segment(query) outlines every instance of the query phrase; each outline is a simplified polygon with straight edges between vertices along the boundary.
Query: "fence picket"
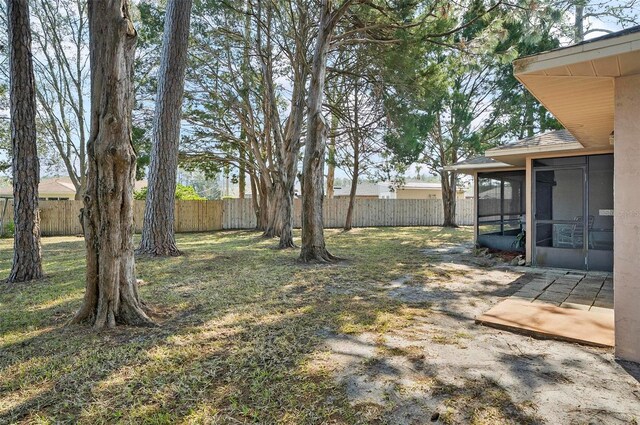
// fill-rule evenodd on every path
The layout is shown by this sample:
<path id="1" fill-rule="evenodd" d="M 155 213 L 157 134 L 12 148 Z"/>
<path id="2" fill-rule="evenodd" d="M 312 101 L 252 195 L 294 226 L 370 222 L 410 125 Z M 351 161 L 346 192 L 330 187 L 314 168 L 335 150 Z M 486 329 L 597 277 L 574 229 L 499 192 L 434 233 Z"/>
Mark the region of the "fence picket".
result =
<path id="1" fill-rule="evenodd" d="M 252 229 L 256 227 L 256 220 L 251 199 L 228 199 L 224 200 L 190 201 L 176 201 L 175 220 L 176 233 L 220 230 L 225 229 Z M 441 226 L 444 219 L 442 201 L 438 199 L 413 200 L 365 199 L 357 199 L 354 206 L 353 227 L 398 226 Z M 83 202 L 71 200 L 61 201 L 39 201 L 42 236 L 65 235 L 75 235 L 83 233 L 79 217 Z M 325 199 L 324 206 L 325 228 L 341 228 L 344 224 L 349 203 L 348 199 Z M 456 206 L 456 220 L 458 225 L 473 225 L 473 199 L 458 199 Z M 134 223 L 136 233 L 141 232 L 144 210 L 144 201 L 134 201 Z M 299 228 L 301 224 L 301 199 L 294 199 L 294 227 Z M 13 206 L 8 205 L 4 223 L 13 221 Z"/>

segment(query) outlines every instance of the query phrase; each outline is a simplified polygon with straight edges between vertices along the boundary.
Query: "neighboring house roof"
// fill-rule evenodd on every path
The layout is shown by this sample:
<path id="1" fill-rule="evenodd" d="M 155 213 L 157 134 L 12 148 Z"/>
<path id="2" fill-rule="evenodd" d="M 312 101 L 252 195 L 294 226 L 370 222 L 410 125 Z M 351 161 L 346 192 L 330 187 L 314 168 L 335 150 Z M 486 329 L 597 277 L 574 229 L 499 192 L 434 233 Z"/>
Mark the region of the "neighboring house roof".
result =
<path id="1" fill-rule="evenodd" d="M 391 190 L 395 191 L 410 190 L 441 190 L 441 184 L 437 182 L 423 182 L 409 181 L 402 185 L 396 188 L 393 183 L 387 182 L 372 183 L 368 182 L 358 184 L 356 190 L 356 196 L 378 197 L 382 194 L 388 194 Z M 334 187 L 334 196 L 349 196 L 350 192 L 350 185 L 346 185 L 343 187 Z M 462 192 L 466 188 L 460 187 L 458 191 Z"/>
<path id="2" fill-rule="evenodd" d="M 63 196 L 67 196 L 71 198 L 75 197 L 76 190 L 70 178 L 66 176 L 60 177 L 42 178 L 38 187 L 39 197 L 45 197 L 49 195 Z M 0 186 L 0 196 L 13 196 L 13 189 L 10 181 L 5 181 Z M 142 188 L 147 186 L 147 180 L 136 181 L 135 186 L 135 190 L 139 190 Z"/>
<path id="3" fill-rule="evenodd" d="M 359 183 L 356 188 L 356 196 L 373 196 L 378 197 L 381 191 L 382 187 L 377 183 L 370 183 L 367 182 L 363 183 Z M 334 196 L 349 196 L 351 188 L 350 184 L 344 186 L 334 187 Z"/>
<path id="4" fill-rule="evenodd" d="M 512 194 L 513 188 L 509 185 L 504 185 L 506 186 L 502 189 L 498 187 L 494 187 L 487 189 L 479 189 L 478 199 L 482 199 L 501 199 L 499 198 L 508 199 L 512 199 Z"/>
<path id="5" fill-rule="evenodd" d="M 63 178 L 48 178 L 42 179 L 39 185 L 38 190 L 40 194 L 45 193 L 52 193 L 61 194 L 68 193 L 71 195 L 75 195 L 76 190 L 75 187 L 69 178 Z"/>
<path id="6" fill-rule="evenodd" d="M 410 190 L 433 189 L 441 189 L 441 184 L 436 182 L 414 182 L 408 181 L 410 182 L 404 182 L 406 183 L 398 188 L 398 189 L 403 190 L 401 189 Z"/>
<path id="7" fill-rule="evenodd" d="M 408 181 L 410 182 L 405 182 L 405 184 L 399 187 L 397 190 L 441 190 L 441 183 L 437 182 L 422 182 Z M 458 191 L 461 192 L 466 189 L 463 187 L 458 187 Z"/>

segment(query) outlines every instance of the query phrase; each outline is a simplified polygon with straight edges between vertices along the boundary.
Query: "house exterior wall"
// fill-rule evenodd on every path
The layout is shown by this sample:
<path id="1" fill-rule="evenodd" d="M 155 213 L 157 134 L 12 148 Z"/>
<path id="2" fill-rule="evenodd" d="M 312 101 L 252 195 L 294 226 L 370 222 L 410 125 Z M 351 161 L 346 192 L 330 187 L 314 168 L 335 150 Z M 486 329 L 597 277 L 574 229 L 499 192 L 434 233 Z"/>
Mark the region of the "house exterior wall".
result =
<path id="1" fill-rule="evenodd" d="M 356 199 L 372 200 L 379 199 L 379 196 L 369 195 L 356 195 Z M 337 199 L 348 199 L 351 197 L 348 195 L 334 195 L 334 198 Z"/>
<path id="2" fill-rule="evenodd" d="M 73 200 L 75 197 L 75 192 L 68 191 L 62 192 L 63 191 L 58 192 L 46 191 L 39 191 L 38 195 L 39 199 L 48 199 L 48 198 L 65 200 L 63 199 Z M 0 191 L 0 196 L 8 196 L 13 197 L 12 189 L 4 190 Z"/>
<path id="3" fill-rule="evenodd" d="M 637 310 L 640 305 L 640 241 L 640 193 L 638 186 L 640 179 L 640 93 L 640 75 L 635 75 L 615 79 L 615 105 L 614 126 L 615 130 L 614 159 L 615 163 L 614 174 L 614 283 L 615 336 L 616 355 L 626 360 L 640 362 L 640 315 Z"/>
<path id="4" fill-rule="evenodd" d="M 442 193 L 441 189 L 406 189 L 400 188 L 396 190 L 396 199 L 442 199 Z M 458 191 L 456 197 L 458 199 L 464 199 L 465 197 L 464 191 Z"/>
<path id="5" fill-rule="evenodd" d="M 479 197 L 478 180 L 478 172 L 474 171 L 472 175 L 473 177 L 473 194 L 474 198 L 473 206 L 474 228 L 474 233 L 473 242 L 475 248 L 478 243 L 478 229 L 479 231 L 478 222 L 478 201 Z"/>
<path id="6" fill-rule="evenodd" d="M 63 193 L 44 192 L 44 193 L 38 193 L 39 199 L 47 199 L 66 200 L 72 200 L 75 198 L 75 194 Z"/>
<path id="7" fill-rule="evenodd" d="M 527 265 L 532 264 L 533 252 L 533 243 L 534 245 L 533 236 L 533 195 L 532 191 L 533 187 L 533 166 L 532 168 L 533 161 L 531 157 L 526 158 L 525 179 L 525 212 L 526 219 L 525 228 L 526 232 L 525 251 L 525 260 Z"/>

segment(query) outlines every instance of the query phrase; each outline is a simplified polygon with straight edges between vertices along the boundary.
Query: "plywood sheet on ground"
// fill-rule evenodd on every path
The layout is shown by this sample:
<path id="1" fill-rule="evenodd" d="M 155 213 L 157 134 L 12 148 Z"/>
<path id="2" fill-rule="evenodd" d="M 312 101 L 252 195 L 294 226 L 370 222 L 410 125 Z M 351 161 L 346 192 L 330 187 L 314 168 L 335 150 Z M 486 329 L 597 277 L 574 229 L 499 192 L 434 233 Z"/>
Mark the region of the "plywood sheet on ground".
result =
<path id="1" fill-rule="evenodd" d="M 614 317 L 612 309 L 604 309 L 600 311 L 587 311 L 561 307 L 540 302 L 533 303 L 525 300 L 514 298 L 510 298 L 501 302 L 482 315 L 476 318 L 476 322 L 485 325 L 540 337 L 545 337 L 598 346 L 614 347 Z"/>

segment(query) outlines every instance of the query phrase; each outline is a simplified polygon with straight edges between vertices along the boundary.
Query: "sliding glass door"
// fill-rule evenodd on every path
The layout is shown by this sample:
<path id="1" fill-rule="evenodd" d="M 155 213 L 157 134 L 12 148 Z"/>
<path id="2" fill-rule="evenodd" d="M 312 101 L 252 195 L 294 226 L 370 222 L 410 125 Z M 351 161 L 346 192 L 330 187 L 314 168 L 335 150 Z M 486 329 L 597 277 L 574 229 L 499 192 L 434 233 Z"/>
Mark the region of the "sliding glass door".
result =
<path id="1" fill-rule="evenodd" d="M 533 257 L 536 265 L 577 269 L 604 270 L 612 270 L 613 252 L 613 218 L 613 155 L 599 155 L 590 157 L 551 158 L 534 161 L 534 253 Z"/>

